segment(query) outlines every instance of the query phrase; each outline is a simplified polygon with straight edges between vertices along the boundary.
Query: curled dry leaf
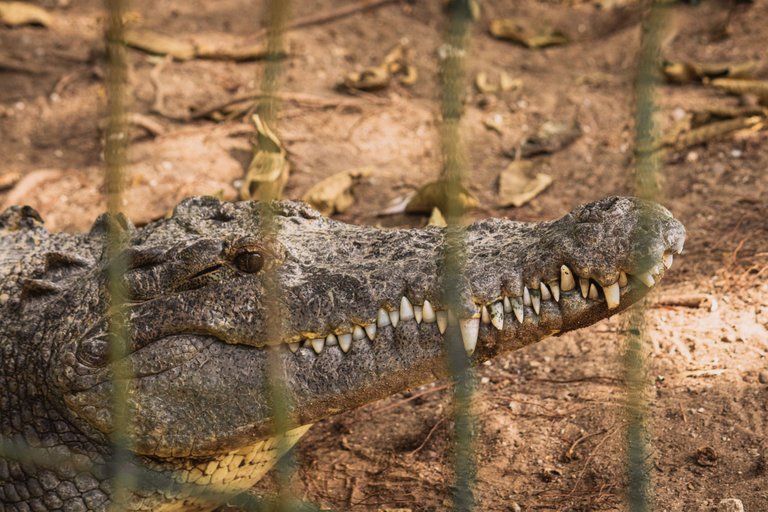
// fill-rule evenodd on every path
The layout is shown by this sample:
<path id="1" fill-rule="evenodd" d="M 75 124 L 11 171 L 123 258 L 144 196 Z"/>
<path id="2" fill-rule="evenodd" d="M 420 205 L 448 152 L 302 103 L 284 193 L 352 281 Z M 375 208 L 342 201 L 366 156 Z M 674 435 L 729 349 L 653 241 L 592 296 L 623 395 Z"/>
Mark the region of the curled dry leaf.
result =
<path id="1" fill-rule="evenodd" d="M 486 94 L 493 94 L 499 92 L 505 92 L 522 87 L 522 79 L 513 79 L 507 72 L 501 72 L 499 75 L 499 80 L 498 84 L 489 82 L 487 72 L 479 72 L 475 79 L 475 85 L 479 92 Z"/>
<path id="2" fill-rule="evenodd" d="M 353 186 L 362 179 L 369 176 L 373 173 L 373 169 L 369 167 L 350 170 L 337 173 L 319 182 L 303 195 L 302 200 L 308 203 L 325 215 L 331 215 L 334 213 L 342 213 L 351 206 L 354 202 L 352 191 Z"/>
<path id="3" fill-rule="evenodd" d="M 709 81 L 709 84 L 715 87 L 734 94 L 753 94 L 759 98 L 761 104 L 768 106 L 768 81 L 762 80 L 753 80 L 725 78 L 720 78 Z"/>
<path id="4" fill-rule="evenodd" d="M 416 68 L 410 64 L 411 52 L 406 42 L 401 42 L 388 52 L 380 65 L 369 67 L 361 71 L 353 72 L 346 75 L 342 84 L 343 87 L 365 91 L 379 90 L 387 87 L 393 78 L 403 85 L 410 86 L 418 80 L 418 73 Z"/>
<path id="5" fill-rule="evenodd" d="M 702 144 L 706 142 L 738 130 L 751 127 L 761 122 L 762 117 L 758 116 L 753 116 L 725 120 L 710 123 L 680 134 L 674 138 L 668 137 L 663 138 L 664 145 L 673 147 L 678 150 Z"/>
<path id="6" fill-rule="evenodd" d="M 675 83 L 682 83 L 698 81 L 702 81 L 707 79 L 726 78 L 740 78 L 740 79 L 753 77 L 760 67 L 760 62 L 755 60 L 733 63 L 713 63 L 679 62 L 665 62 L 662 66 L 662 71 L 668 81 Z"/>
<path id="7" fill-rule="evenodd" d="M 24 2 L 0 2 L 0 24 L 4 24 L 12 27 L 26 25 L 40 25 L 46 27 L 52 25 L 53 17 L 49 12 L 42 8 L 35 5 Z"/>
<path id="8" fill-rule="evenodd" d="M 535 27 L 528 25 L 526 20 L 519 19 L 498 19 L 490 21 L 490 34 L 499 39 L 509 40 L 533 49 L 542 48 L 551 46 L 567 44 L 569 41 L 568 37 L 561 31 L 553 27 L 546 25 Z"/>
<path id="9" fill-rule="evenodd" d="M 184 61 L 192 59 L 196 56 L 196 48 L 193 42 L 162 34 L 151 30 L 134 28 L 129 28 L 125 30 L 124 39 L 127 46 L 143 51 L 154 54 L 163 55 L 169 55 L 178 60 Z"/>
<path id="10" fill-rule="evenodd" d="M 447 211 L 452 204 L 457 204 L 462 211 L 477 208 L 479 204 L 476 198 L 460 184 L 454 194 L 449 194 L 449 185 L 447 181 L 441 179 L 427 184 L 421 187 L 409 200 L 405 207 L 406 213 L 430 213 L 436 207 L 443 211 Z"/>
<path id="11" fill-rule="evenodd" d="M 550 154 L 560 150 L 568 146 L 581 136 L 582 132 L 578 123 L 575 119 L 570 122 L 560 122 L 548 121 L 542 124 L 535 134 L 523 141 L 520 146 L 519 150 L 521 158 L 529 158 L 533 156 L 544 154 Z M 516 158 L 518 152 L 516 148 L 506 152 L 511 158 Z"/>
<path id="12" fill-rule="evenodd" d="M 502 171 L 499 177 L 499 205 L 519 207 L 525 204 L 538 195 L 552 183 L 552 177 L 544 173 L 539 173 L 535 172 L 534 164 L 530 161 L 514 161 L 509 164 L 506 169 Z"/>
<path id="13" fill-rule="evenodd" d="M 286 157 L 286 153 L 281 143 L 277 137 L 258 115 L 253 115 L 252 119 L 257 133 L 257 147 L 240 189 L 240 197 L 245 200 L 268 200 L 281 198 L 283 189 L 288 179 L 290 167 Z"/>

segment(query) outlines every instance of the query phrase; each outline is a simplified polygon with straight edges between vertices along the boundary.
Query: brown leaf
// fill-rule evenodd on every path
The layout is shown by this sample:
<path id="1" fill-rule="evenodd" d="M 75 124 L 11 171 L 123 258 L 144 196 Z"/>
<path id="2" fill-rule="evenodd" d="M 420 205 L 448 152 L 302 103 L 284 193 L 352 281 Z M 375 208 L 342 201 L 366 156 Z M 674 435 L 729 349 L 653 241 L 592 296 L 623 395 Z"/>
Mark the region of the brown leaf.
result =
<path id="1" fill-rule="evenodd" d="M 352 194 L 352 188 L 357 182 L 373 173 L 373 168 L 367 168 L 356 169 L 340 172 L 326 178 L 313 186 L 303 195 L 302 200 L 308 203 L 325 215 L 331 215 L 334 213 L 342 213 L 354 203 L 354 198 Z"/>
<path id="2" fill-rule="evenodd" d="M 428 223 L 429 226 L 446 227 L 447 223 L 439 208 L 435 207 L 432 211 Z"/>
<path id="3" fill-rule="evenodd" d="M 573 122 L 560 122 L 548 121 L 542 124 L 534 136 L 529 137 L 523 141 L 520 147 L 520 154 L 522 158 L 529 158 L 533 156 L 544 154 L 550 154 L 560 150 L 568 146 L 581 136 L 581 129 L 578 123 L 574 120 Z M 506 152 L 510 157 L 515 158 L 517 155 L 517 150 L 513 149 Z"/>
<path id="4" fill-rule="evenodd" d="M 477 208 L 479 204 L 475 197 L 467 190 L 463 186 L 459 185 L 454 197 L 450 197 L 448 181 L 443 180 L 440 180 L 428 183 L 420 188 L 408 202 L 405 208 L 406 213 L 430 213 L 436 207 L 443 211 L 448 211 L 452 202 L 456 202 L 461 211 Z"/>
<path id="5" fill-rule="evenodd" d="M 0 174 L 0 191 L 8 189 L 14 186 L 22 177 L 21 173 L 12 171 Z"/>
<path id="6" fill-rule="evenodd" d="M 196 49 L 194 43 L 146 29 L 129 28 L 125 30 L 124 40 L 127 46 L 153 54 L 164 55 L 169 55 L 178 60 L 183 61 L 193 59 L 196 55 Z"/>
<path id="7" fill-rule="evenodd" d="M 10 26 L 35 25 L 40 25 L 47 27 L 51 25 L 53 18 L 49 12 L 35 5 L 23 2 L 0 2 L 0 23 Z"/>
<path id="8" fill-rule="evenodd" d="M 510 163 L 506 169 L 499 175 L 499 206 L 512 206 L 519 207 L 525 204 L 538 195 L 552 183 L 552 177 L 543 173 L 536 173 L 533 162 L 529 161 L 515 161 Z"/>
<path id="9" fill-rule="evenodd" d="M 258 115 L 253 115 L 252 120 L 257 132 L 257 147 L 240 189 L 240 195 L 243 200 L 261 200 L 280 199 L 290 171 L 290 166 L 287 160 L 285 151 L 277 137 Z"/>
<path id="10" fill-rule="evenodd" d="M 491 34 L 495 37 L 499 39 L 509 40 L 520 44 L 532 49 L 544 48 L 545 47 L 565 44 L 569 42 L 567 36 L 559 30 L 551 26 L 543 25 L 535 28 L 527 24 L 527 21 L 519 19 L 496 19 L 491 21 L 489 29 Z"/>
<path id="11" fill-rule="evenodd" d="M 668 81 L 675 83 L 683 83 L 708 80 L 719 78 L 749 78 L 755 75 L 760 66 L 760 62 L 755 60 L 734 63 L 707 63 L 685 62 L 665 62 L 662 66 L 662 71 Z"/>

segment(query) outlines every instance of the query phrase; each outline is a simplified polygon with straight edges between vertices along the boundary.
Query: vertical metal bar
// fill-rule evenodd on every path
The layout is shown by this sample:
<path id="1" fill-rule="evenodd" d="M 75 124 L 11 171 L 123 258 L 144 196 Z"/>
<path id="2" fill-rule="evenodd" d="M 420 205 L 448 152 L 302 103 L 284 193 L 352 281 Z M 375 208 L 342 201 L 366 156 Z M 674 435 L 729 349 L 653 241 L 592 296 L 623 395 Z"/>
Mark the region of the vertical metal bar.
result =
<path id="1" fill-rule="evenodd" d="M 277 345 L 268 351 L 269 363 L 269 387 L 273 425 L 272 434 L 278 437 L 277 454 L 286 454 L 277 460 L 275 469 L 279 491 L 273 509 L 279 512 L 295 509 L 291 489 L 291 481 L 295 465 L 294 457 L 284 435 L 291 428 L 289 415 L 290 407 L 288 391 L 285 387 L 283 365 L 280 356 L 281 347 Z M 285 49 L 284 36 L 292 4 L 286 0 L 269 0 L 264 8 L 267 21 L 267 55 L 261 87 L 263 98 L 256 109 L 260 117 L 268 127 L 277 133 L 277 114 L 279 106 L 276 96 Z M 282 337 L 282 318 L 283 312 L 281 307 L 283 292 L 277 271 L 270 271 L 265 274 L 264 281 L 267 326 L 266 330 L 269 341 L 279 341 Z M 265 208 L 264 234 L 268 245 L 278 244 L 279 228 L 275 222 L 273 208 Z"/>
<path id="2" fill-rule="evenodd" d="M 648 410 L 646 381 L 647 369 L 645 356 L 649 346 L 645 320 L 646 306 L 642 303 L 632 310 L 628 322 L 628 342 L 625 357 L 626 384 L 628 393 L 626 411 L 628 424 L 627 439 L 628 504 L 630 512 L 649 512 L 652 508 L 652 494 L 648 459 L 650 452 L 648 444 Z M 635 144 L 637 155 L 635 182 L 636 195 L 644 199 L 659 200 L 661 192 L 660 182 L 661 162 L 655 147 L 658 137 L 653 121 L 653 115 L 656 109 L 656 88 L 660 80 L 659 73 L 661 50 L 660 45 L 664 19 L 664 8 L 657 0 L 650 0 L 642 25 L 642 36 L 636 86 L 636 123 Z M 634 235 L 642 245 L 643 229 L 637 229 Z M 640 219 L 641 226 L 645 220 Z"/>
<path id="3" fill-rule="evenodd" d="M 465 52 L 470 33 L 472 18 L 468 1 L 459 0 L 451 3 L 449 25 L 443 49 L 445 57 L 440 71 L 442 123 L 440 127 L 440 138 L 444 177 L 446 181 L 447 197 L 445 216 L 448 226 L 446 233 L 446 250 L 443 265 L 442 286 L 443 300 L 456 320 L 464 317 L 461 286 L 464 281 L 462 277 L 465 265 L 464 238 L 462 223 L 463 207 L 459 200 L 462 176 L 468 169 L 459 131 L 466 86 L 464 67 Z M 471 405 L 473 390 L 473 373 L 463 343 L 459 326 L 454 322 L 449 324 L 446 336 L 448 366 L 453 379 L 454 433 L 454 457 L 455 481 L 453 508 L 458 511 L 472 510 L 474 506 L 473 490 L 475 478 L 474 453 L 474 419 L 471 413 Z"/>
<path id="4" fill-rule="evenodd" d="M 126 364 L 129 360 L 126 356 L 126 327 L 123 312 L 124 289 L 123 280 L 125 263 L 118 256 L 124 243 L 124 232 L 117 217 L 122 209 L 123 170 L 125 165 L 128 140 L 126 117 L 126 95 L 127 67 L 126 48 L 124 42 L 124 14 L 126 10 L 126 0 L 105 0 L 107 14 L 107 56 L 106 85 L 108 117 L 105 146 L 105 181 L 107 208 L 112 221 L 108 224 L 106 253 L 108 262 L 107 277 L 109 308 L 110 351 L 112 374 L 112 405 L 113 431 L 110 439 L 112 446 L 112 459 L 109 463 L 113 497 L 110 508 L 115 511 L 124 509 L 129 489 L 134 485 L 131 474 L 127 469 L 131 456 L 128 428 L 130 420 L 128 406 L 129 385 L 132 371 Z"/>

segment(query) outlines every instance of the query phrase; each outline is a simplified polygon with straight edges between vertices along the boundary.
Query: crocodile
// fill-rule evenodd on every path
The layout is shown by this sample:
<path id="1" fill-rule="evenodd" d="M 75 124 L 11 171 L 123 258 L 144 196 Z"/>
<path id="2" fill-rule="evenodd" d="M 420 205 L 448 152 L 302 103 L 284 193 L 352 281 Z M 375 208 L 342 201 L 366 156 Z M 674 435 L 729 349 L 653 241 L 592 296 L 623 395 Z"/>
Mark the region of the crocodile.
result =
<path id="1" fill-rule="evenodd" d="M 125 393 L 123 405 L 128 418 L 125 464 L 151 475 L 121 494 L 120 504 L 130 510 L 211 510 L 218 505 L 204 490 L 239 492 L 249 489 L 312 424 L 333 414 L 448 376 L 446 340 L 455 338 L 473 365 L 546 338 L 589 325 L 637 303 L 664 274 L 683 247 L 685 229 L 663 206 L 636 198 L 611 197 L 578 207 L 558 220 L 535 223 L 490 218 L 459 228 L 387 229 L 347 224 L 324 217 L 302 202 L 222 202 L 210 197 L 193 197 L 180 202 L 168 218 L 137 228 L 121 215 L 102 215 L 87 234 L 48 233 L 35 209 L 15 206 L 0 214 L 0 509 L 8 511 L 104 510 L 117 500 L 113 482 L 121 473 L 110 463 L 115 453 L 112 401 L 117 379 Z M 117 308 L 125 319 L 123 356 L 111 357 L 108 268 L 122 268 Z M 461 233 L 464 266 L 448 301 L 444 292 L 446 258 L 455 238 L 448 233 Z M 286 429 L 274 434 L 270 372 L 276 369 L 283 386 Z M 106 239 L 119 234 L 120 251 L 107 251 Z"/>

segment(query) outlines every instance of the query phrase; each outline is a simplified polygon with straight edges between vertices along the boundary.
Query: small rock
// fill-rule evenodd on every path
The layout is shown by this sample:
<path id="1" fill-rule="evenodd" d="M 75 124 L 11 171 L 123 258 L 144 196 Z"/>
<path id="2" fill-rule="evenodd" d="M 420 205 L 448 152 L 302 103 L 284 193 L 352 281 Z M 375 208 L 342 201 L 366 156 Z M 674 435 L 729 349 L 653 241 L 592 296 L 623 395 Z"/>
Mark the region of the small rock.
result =
<path id="1" fill-rule="evenodd" d="M 758 376 L 758 381 L 763 384 L 768 384 L 768 371 L 761 371 Z"/>
<path id="2" fill-rule="evenodd" d="M 742 501 L 738 499 L 734 498 L 728 498 L 720 501 L 717 511 L 720 512 L 744 512 L 744 507 Z"/>
<path id="3" fill-rule="evenodd" d="M 518 503 L 514 502 L 513 502 L 509 505 L 509 510 L 512 512 L 522 512 L 522 508 Z"/>

